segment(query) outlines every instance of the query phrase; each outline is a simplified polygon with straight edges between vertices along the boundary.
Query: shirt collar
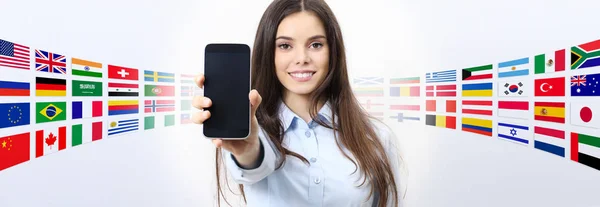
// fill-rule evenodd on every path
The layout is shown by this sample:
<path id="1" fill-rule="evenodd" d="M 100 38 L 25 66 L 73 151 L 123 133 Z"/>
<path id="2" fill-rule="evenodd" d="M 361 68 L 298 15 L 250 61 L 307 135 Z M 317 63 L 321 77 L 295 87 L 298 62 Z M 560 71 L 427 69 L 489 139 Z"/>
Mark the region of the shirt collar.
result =
<path id="1" fill-rule="evenodd" d="M 282 121 L 284 129 L 284 133 L 289 128 L 294 121 L 295 119 L 302 120 L 299 116 L 294 113 L 283 101 L 281 101 L 279 106 L 279 110 L 280 118 Z M 325 123 L 330 124 L 332 123 L 332 116 L 331 105 L 330 101 L 327 101 L 319 111 L 317 114 L 318 114 L 318 118 L 324 119 Z M 336 119 L 337 121 L 337 116 Z"/>

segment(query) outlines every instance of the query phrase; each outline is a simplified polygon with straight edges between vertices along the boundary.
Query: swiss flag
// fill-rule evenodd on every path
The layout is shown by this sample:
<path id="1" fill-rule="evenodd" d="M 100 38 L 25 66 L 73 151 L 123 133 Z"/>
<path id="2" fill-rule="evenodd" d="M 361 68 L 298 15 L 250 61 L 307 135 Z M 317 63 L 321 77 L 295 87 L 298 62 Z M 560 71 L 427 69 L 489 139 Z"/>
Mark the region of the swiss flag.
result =
<path id="1" fill-rule="evenodd" d="M 128 68 L 119 66 L 109 65 L 108 66 L 108 78 L 113 79 L 133 80 L 138 80 L 138 70 L 133 68 Z"/>
<path id="2" fill-rule="evenodd" d="M 535 81 L 535 96 L 565 96 L 565 77 L 555 77 L 557 78 L 553 78 L 537 79 Z"/>

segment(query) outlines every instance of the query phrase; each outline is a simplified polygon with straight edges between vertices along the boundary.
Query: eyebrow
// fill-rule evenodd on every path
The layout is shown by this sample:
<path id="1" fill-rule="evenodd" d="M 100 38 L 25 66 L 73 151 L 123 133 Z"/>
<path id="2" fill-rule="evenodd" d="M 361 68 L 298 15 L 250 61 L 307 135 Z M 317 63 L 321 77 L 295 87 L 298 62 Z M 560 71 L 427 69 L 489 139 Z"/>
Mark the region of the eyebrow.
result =
<path id="1" fill-rule="evenodd" d="M 308 39 L 311 40 L 322 38 L 327 38 L 323 35 L 316 35 L 311 37 Z M 281 39 L 290 40 L 294 40 L 293 38 L 286 36 L 280 36 L 276 38 L 276 40 Z"/>

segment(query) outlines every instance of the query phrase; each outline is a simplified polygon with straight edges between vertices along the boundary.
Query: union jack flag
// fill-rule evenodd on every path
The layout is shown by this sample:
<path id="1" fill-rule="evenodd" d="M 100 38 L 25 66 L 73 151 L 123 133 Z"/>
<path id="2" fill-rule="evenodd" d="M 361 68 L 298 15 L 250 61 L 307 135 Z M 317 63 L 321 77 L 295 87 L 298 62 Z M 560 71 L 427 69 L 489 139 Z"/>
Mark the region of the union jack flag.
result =
<path id="1" fill-rule="evenodd" d="M 52 53 L 41 50 L 36 49 L 35 51 L 36 55 L 36 61 L 35 59 L 36 67 L 36 71 L 46 72 L 51 73 L 66 74 L 67 70 L 66 65 L 66 57 L 62 55 L 54 53 Z"/>
<path id="2" fill-rule="evenodd" d="M 586 86 L 586 75 L 581 75 L 577 76 L 572 76 L 571 79 L 571 86 L 582 86 L 580 85 Z"/>

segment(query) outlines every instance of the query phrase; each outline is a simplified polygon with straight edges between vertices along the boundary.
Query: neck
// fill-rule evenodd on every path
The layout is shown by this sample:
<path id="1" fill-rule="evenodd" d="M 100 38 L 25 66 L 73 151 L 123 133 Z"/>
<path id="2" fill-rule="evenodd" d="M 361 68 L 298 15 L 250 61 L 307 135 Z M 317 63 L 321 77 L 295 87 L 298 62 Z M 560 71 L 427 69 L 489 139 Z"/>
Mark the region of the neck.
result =
<path id="1" fill-rule="evenodd" d="M 311 119 L 309 111 L 311 105 L 310 100 L 310 95 L 301 95 L 292 93 L 288 91 L 287 90 L 284 94 L 283 101 L 287 106 L 287 107 L 301 118 L 307 123 L 308 123 L 312 120 Z M 317 109 L 320 110 L 323 106 L 326 103 L 323 101 L 319 101 Z"/>

